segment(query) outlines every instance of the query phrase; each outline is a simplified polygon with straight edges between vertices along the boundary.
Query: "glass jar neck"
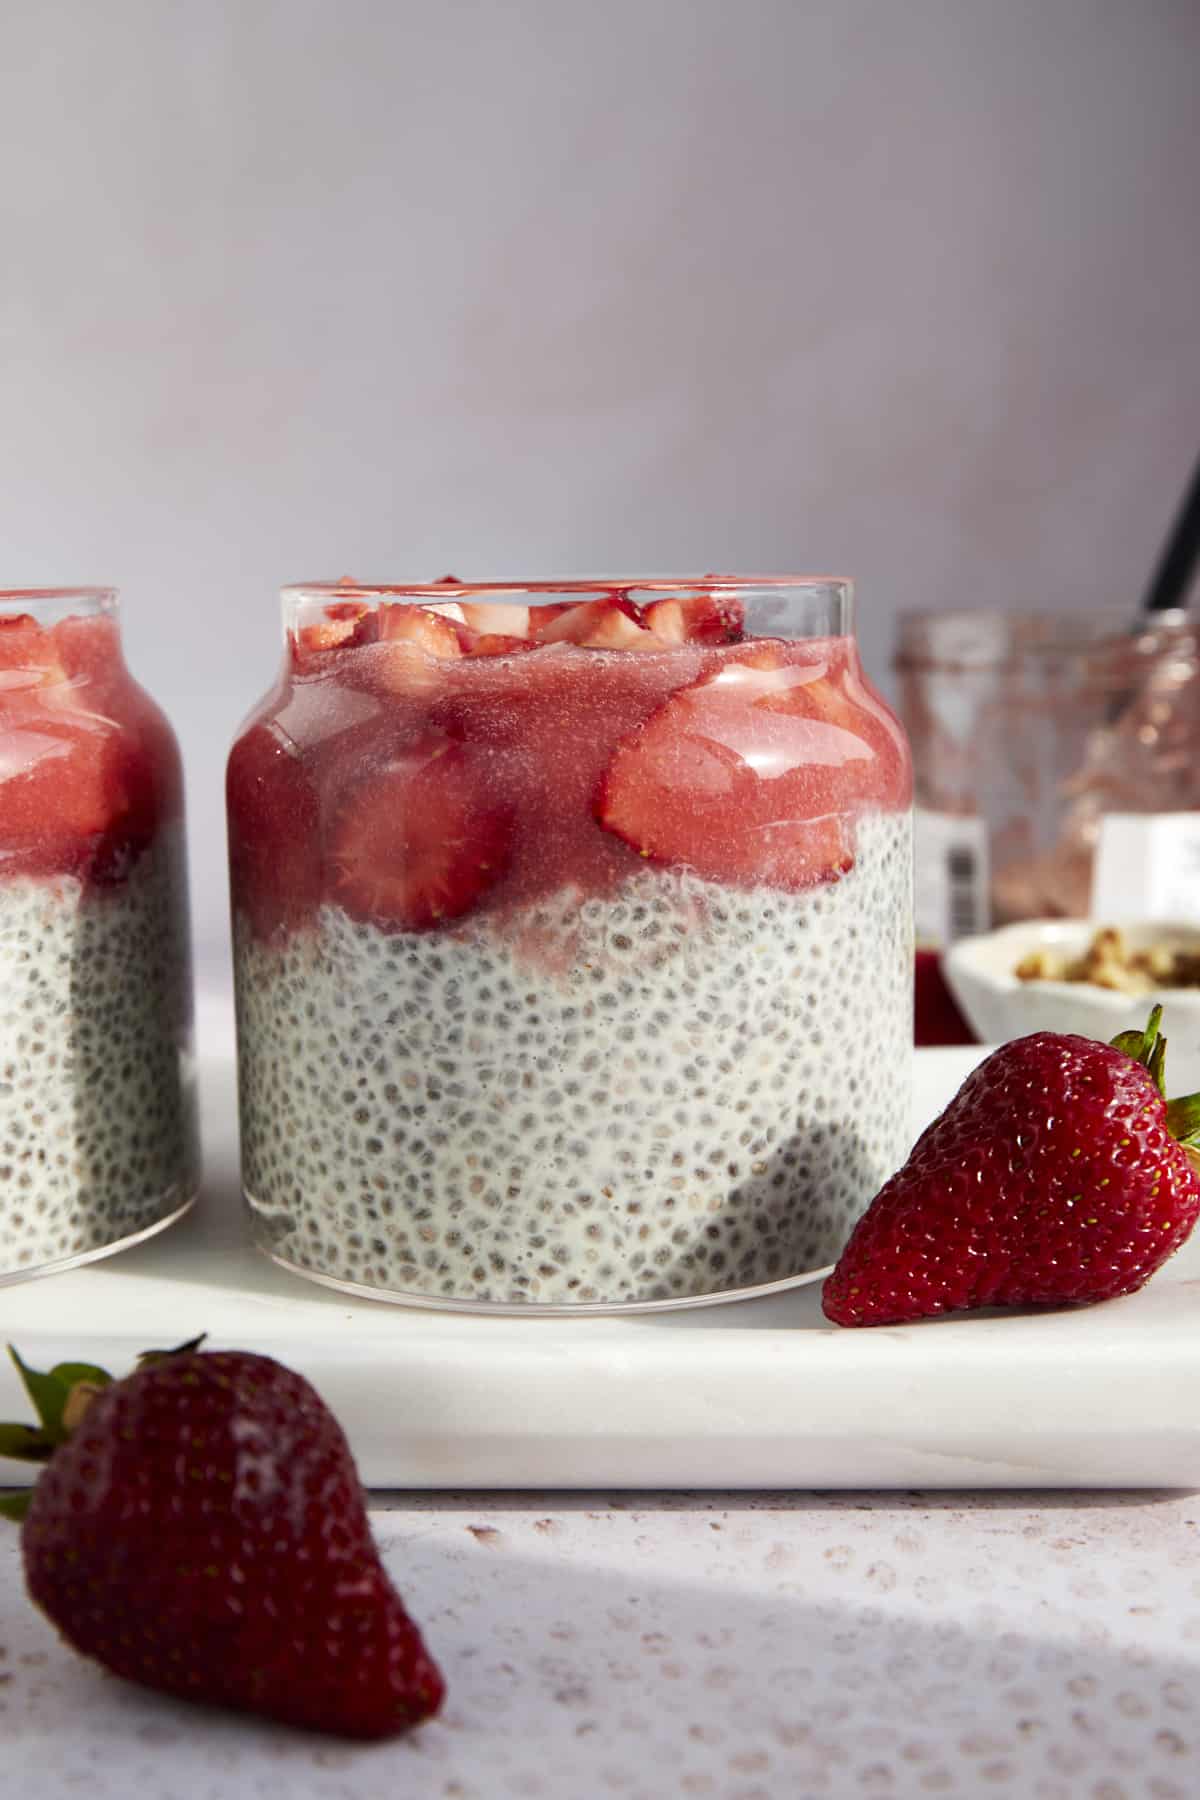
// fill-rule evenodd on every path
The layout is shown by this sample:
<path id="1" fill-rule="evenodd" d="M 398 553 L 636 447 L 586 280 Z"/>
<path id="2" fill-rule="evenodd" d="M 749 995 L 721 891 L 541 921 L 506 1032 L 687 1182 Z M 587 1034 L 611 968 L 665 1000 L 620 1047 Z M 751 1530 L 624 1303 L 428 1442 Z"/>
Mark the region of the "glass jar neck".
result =
<path id="1" fill-rule="evenodd" d="M 0 702 L 32 689 L 56 703 L 65 687 L 76 688 L 98 680 L 122 679 L 125 673 L 116 591 L 108 589 L 0 589 Z"/>

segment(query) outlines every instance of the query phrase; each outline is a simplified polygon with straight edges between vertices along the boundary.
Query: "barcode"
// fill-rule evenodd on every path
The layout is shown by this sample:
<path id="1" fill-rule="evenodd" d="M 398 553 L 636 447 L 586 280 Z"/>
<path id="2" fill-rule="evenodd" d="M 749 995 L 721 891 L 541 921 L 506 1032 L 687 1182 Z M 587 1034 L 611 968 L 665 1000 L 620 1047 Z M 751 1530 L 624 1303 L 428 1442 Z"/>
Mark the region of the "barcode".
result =
<path id="1" fill-rule="evenodd" d="M 978 866 L 974 850 L 968 846 L 958 845 L 948 848 L 946 860 L 949 896 L 949 934 L 951 941 L 973 934 L 981 928 L 978 918 Z"/>

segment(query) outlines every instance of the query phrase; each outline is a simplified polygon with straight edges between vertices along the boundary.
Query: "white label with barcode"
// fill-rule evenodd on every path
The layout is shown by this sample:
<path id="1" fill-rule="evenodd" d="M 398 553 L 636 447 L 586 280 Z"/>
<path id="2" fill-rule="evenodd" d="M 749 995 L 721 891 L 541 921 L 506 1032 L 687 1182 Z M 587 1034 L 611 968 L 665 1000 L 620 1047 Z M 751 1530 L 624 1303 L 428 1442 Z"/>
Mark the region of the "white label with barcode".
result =
<path id="1" fill-rule="evenodd" d="M 1200 921 L 1200 812 L 1140 814 L 1108 814 L 1101 821 L 1094 869 L 1091 908 L 1093 917 L 1111 922 L 1155 921 L 1189 923 Z"/>
<path id="2" fill-rule="evenodd" d="M 985 821 L 977 816 L 950 815 L 917 807 L 914 818 L 915 887 L 914 902 L 917 941 L 941 946 L 990 928 L 988 847 Z"/>

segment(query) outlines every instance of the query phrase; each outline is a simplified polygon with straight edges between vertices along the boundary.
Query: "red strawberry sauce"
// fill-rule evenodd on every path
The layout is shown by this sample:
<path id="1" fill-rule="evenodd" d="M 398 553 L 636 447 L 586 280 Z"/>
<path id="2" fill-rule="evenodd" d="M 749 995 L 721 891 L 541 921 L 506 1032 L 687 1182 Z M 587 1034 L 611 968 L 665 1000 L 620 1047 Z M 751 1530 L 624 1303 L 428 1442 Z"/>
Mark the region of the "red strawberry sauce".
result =
<path id="1" fill-rule="evenodd" d="M 854 819 L 864 811 L 895 811 L 909 804 L 908 756 L 894 719 L 863 683 L 852 641 L 832 639 L 612 651 L 555 643 L 516 653 L 438 661 L 421 650 L 382 642 L 327 650 L 292 660 L 280 685 L 240 738 L 229 761 L 228 791 L 235 902 L 261 937 L 298 924 L 327 902 L 386 928 L 435 926 L 438 920 L 422 884 L 442 880 L 446 921 L 480 910 L 512 912 L 570 885 L 584 898 L 612 894 L 640 859 L 689 867 L 711 879 L 748 887 L 764 880 L 793 892 L 842 873 L 854 862 Z M 444 867 L 426 870 L 425 850 L 438 837 L 445 844 Z"/>
<path id="2" fill-rule="evenodd" d="M 122 658 L 118 625 L 112 616 L 67 617 L 45 627 L 29 614 L 0 614 L 0 877 L 69 875 L 103 887 L 118 881 L 163 825 L 182 820 L 182 777 L 174 736 L 161 712 L 129 674 Z"/>

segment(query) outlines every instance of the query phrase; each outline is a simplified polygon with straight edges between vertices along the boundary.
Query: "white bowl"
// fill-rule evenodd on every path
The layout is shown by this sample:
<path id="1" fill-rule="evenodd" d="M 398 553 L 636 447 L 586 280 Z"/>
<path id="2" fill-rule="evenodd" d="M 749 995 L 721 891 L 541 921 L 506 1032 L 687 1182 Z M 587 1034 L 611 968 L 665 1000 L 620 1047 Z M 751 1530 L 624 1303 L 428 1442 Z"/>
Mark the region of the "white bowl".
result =
<path id="1" fill-rule="evenodd" d="M 1109 1040 L 1123 1030 L 1144 1028 L 1153 1004 L 1163 1004 L 1162 1031 L 1169 1041 L 1166 1070 L 1169 1094 L 1181 1094 L 1200 1090 L 1200 989 L 1165 988 L 1138 995 L 1123 994 L 1083 982 L 1017 979 L 1014 970 L 1027 954 L 1041 948 L 1054 948 L 1074 956 L 1083 953 L 1100 925 L 1096 920 L 1057 920 L 1023 922 L 955 943 L 943 958 L 947 982 L 979 1039 L 992 1045 L 1044 1029 Z M 1117 923 L 1133 950 L 1161 940 L 1200 952 L 1200 926 L 1172 923 Z"/>

